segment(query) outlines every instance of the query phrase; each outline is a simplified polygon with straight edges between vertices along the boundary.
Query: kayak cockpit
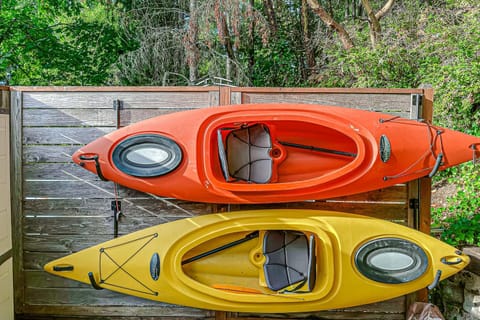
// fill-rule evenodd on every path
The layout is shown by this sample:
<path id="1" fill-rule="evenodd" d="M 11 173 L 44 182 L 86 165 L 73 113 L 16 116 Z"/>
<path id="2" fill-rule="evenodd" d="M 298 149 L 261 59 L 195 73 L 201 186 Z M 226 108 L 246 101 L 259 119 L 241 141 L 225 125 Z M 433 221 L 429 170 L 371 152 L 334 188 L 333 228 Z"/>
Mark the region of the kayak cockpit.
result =
<path id="1" fill-rule="evenodd" d="M 227 292 L 239 293 L 264 294 L 294 293 L 301 294 L 314 291 L 317 274 L 317 249 L 314 235 L 292 230 L 268 230 L 249 233 L 236 233 L 215 238 L 196 247 L 186 254 L 182 264 L 183 270 L 188 277 L 208 287 Z"/>
<path id="2" fill-rule="evenodd" d="M 351 166 L 358 157 L 360 147 L 358 141 L 337 129 L 309 122 L 279 120 L 240 124 L 225 124 L 216 130 L 216 136 L 211 138 L 217 142 L 212 144 L 213 148 L 212 153 L 217 153 L 219 158 L 212 157 L 213 172 L 217 174 L 216 178 L 231 185 L 248 183 L 263 184 L 286 183 L 297 183 L 328 175 L 334 172 L 340 172 L 345 168 Z"/>

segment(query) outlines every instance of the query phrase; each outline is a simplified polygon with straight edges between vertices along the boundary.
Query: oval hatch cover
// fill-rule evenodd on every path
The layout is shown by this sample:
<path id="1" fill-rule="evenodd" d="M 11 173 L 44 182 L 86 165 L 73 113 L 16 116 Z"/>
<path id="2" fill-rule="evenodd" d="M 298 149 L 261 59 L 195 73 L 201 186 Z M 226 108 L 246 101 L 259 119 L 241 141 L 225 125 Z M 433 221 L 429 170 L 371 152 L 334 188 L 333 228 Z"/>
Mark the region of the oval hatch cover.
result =
<path id="1" fill-rule="evenodd" d="M 171 139 L 161 135 L 155 134 L 139 134 L 125 139 L 118 144 L 113 151 L 112 156 L 112 161 L 119 170 L 129 175 L 137 177 L 154 177 L 164 175 L 172 171 L 179 166 L 182 160 L 182 153 L 181 149 L 177 143 Z"/>
<path id="2" fill-rule="evenodd" d="M 396 284 L 410 282 L 420 277 L 426 272 L 429 261 L 425 252 L 421 247 L 414 243 L 405 239 L 397 238 L 379 238 L 365 243 L 358 249 L 355 255 L 355 265 L 358 271 L 368 278 L 375 281 L 383 283 Z"/>

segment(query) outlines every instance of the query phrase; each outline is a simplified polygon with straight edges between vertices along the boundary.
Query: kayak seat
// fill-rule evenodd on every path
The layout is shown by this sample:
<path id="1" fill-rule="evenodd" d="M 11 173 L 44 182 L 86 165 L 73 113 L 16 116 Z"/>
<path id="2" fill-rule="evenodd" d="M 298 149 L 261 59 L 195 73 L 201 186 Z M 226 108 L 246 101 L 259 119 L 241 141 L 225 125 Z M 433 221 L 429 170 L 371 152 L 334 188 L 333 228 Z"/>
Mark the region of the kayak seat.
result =
<path id="1" fill-rule="evenodd" d="M 272 148 L 272 142 L 268 127 L 262 124 L 256 124 L 232 130 L 226 135 L 226 147 L 223 143 L 222 129 L 217 130 L 219 156 L 223 174 L 227 181 L 236 181 L 240 180 L 250 182 L 262 184 L 271 182 L 272 176 L 272 171 L 273 161 L 270 152 Z"/>
<path id="2" fill-rule="evenodd" d="M 308 240 L 305 234 L 300 232 L 281 230 L 275 230 L 271 231 L 267 231 L 263 240 L 263 253 L 266 258 L 263 268 L 266 282 L 268 288 L 274 291 L 293 292 L 310 292 L 313 288 L 315 283 L 316 273 L 315 240 L 313 234 Z"/>

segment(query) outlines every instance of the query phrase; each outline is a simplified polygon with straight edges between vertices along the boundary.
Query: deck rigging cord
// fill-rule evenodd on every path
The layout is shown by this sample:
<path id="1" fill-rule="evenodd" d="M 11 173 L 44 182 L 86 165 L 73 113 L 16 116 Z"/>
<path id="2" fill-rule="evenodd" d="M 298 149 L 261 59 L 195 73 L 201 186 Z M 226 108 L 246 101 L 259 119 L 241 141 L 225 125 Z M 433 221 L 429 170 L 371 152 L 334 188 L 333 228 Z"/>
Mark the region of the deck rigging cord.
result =
<path id="1" fill-rule="evenodd" d="M 154 239 L 158 237 L 157 233 L 145 236 L 108 247 L 103 247 L 99 249 L 99 283 L 96 282 L 92 272 L 89 273 L 89 278 L 93 287 L 98 290 L 103 288 L 99 285 L 105 285 L 131 291 L 150 295 L 157 296 L 158 292 L 150 288 L 140 280 L 129 272 L 125 267 L 129 261 L 130 261 L 139 253 Z M 146 241 L 134 252 L 121 263 L 116 260 L 108 251 L 112 249 L 127 245 L 142 240 Z M 108 282 L 109 278 L 121 271 L 122 272 L 141 286 L 145 290 L 131 288 Z M 117 267 L 106 276 L 102 271 L 102 265 L 103 257 L 107 260 L 112 262 Z"/>
<path id="2" fill-rule="evenodd" d="M 389 176 L 383 176 L 385 181 L 399 178 L 413 174 L 419 173 L 425 171 L 431 171 L 427 176 L 431 178 L 435 175 L 439 168 L 443 164 L 444 154 L 444 148 L 442 135 L 444 131 L 428 122 L 422 119 L 417 120 L 426 125 L 427 131 L 429 136 L 430 144 L 429 148 L 415 161 L 406 168 L 399 173 L 395 175 Z M 424 168 L 414 171 L 410 172 L 416 165 L 426 158 L 430 154 L 435 160 L 435 164 L 431 167 Z M 401 119 L 399 116 L 395 116 L 387 119 L 380 119 L 379 123 L 384 123 Z M 437 142 L 439 142 L 440 147 L 439 152 L 435 152 Z M 408 125 L 412 125 L 411 123 L 407 123 L 399 121 L 397 123 Z M 435 134 L 432 133 L 433 130 Z"/>

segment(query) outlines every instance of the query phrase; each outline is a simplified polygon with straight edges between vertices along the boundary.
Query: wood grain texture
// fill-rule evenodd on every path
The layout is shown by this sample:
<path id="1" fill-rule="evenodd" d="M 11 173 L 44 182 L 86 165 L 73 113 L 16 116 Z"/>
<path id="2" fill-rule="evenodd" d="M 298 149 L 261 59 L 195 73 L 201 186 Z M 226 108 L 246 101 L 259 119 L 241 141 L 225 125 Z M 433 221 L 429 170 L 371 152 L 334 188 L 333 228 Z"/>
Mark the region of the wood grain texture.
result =
<path id="1" fill-rule="evenodd" d="M 45 109 L 49 108 L 70 109 L 112 109 L 115 100 L 121 100 L 125 109 L 139 108 L 142 109 L 170 109 L 175 108 L 179 110 L 186 108 L 192 108 L 209 107 L 212 99 L 209 89 L 202 91 L 189 91 L 181 92 L 175 91 L 153 92 L 125 92 L 121 91 L 115 92 L 84 92 L 78 91 L 54 92 L 24 92 L 24 108 L 40 108 Z"/>
<path id="2" fill-rule="evenodd" d="M 370 111 L 377 111 L 405 117 L 409 118 L 411 105 L 411 99 L 410 94 L 395 94 L 391 95 L 379 94 L 330 93 L 286 93 L 282 92 L 276 93 L 243 93 L 241 103 L 270 103 L 280 101 L 284 103 L 299 103 L 316 104 L 355 108 Z"/>
<path id="3" fill-rule="evenodd" d="M 19 319 L 48 317 L 80 318 L 87 315 L 109 319 L 143 317 L 154 319 L 170 319 L 191 318 L 214 319 L 217 315 L 227 319 L 292 318 L 349 319 L 404 319 L 406 298 L 402 297 L 381 303 L 342 310 L 332 310 L 309 314 L 269 315 L 222 313 L 155 303 L 106 291 L 99 293 L 88 286 L 45 274 L 42 270 L 43 265 L 51 260 L 113 238 L 113 223 L 111 201 L 115 199 L 114 184 L 100 180 L 97 176 L 72 163 L 71 156 L 79 147 L 116 129 L 116 113 L 112 108 L 115 98 L 123 101 L 124 109 L 120 111 L 121 126 L 166 113 L 233 103 L 258 102 L 292 102 L 332 104 L 393 113 L 409 117 L 412 93 L 423 93 L 424 89 L 333 89 L 311 88 L 244 88 L 210 87 L 204 88 L 172 87 L 168 88 L 148 87 L 13 87 L 11 93 L 12 114 L 16 124 L 12 129 L 12 143 L 14 154 L 12 177 L 14 221 L 16 286 L 15 297 Z M 119 233 L 124 234 L 157 224 L 208 213 L 242 210 L 286 208 L 333 210 L 368 215 L 412 226 L 412 213 L 408 208 L 408 199 L 414 194 L 410 185 L 399 185 L 390 188 L 334 199 L 283 204 L 251 205 L 224 205 L 197 203 L 168 198 L 154 197 L 123 187 L 117 188 L 124 215 L 119 224 Z M 428 198 L 427 180 L 419 193 L 421 203 L 427 208 L 422 197 Z M 419 225 L 426 224 L 429 218 L 420 211 Z M 427 103 L 424 112 L 433 107 Z"/>

